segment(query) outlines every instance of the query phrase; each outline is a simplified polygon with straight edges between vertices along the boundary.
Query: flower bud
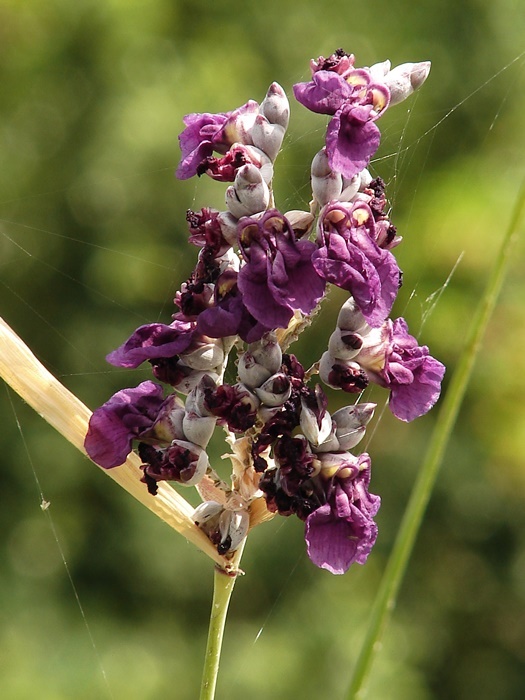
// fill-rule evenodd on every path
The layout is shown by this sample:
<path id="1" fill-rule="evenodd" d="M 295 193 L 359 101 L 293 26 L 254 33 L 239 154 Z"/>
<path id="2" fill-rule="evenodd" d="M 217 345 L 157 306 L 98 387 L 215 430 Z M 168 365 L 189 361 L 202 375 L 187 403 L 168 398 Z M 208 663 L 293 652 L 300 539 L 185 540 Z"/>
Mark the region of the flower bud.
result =
<path id="1" fill-rule="evenodd" d="M 237 371 L 240 381 L 248 387 L 252 389 L 261 386 L 273 373 L 257 362 L 253 354 L 246 350 L 239 358 Z"/>
<path id="2" fill-rule="evenodd" d="M 195 348 L 180 354 L 181 361 L 190 368 L 197 370 L 209 370 L 221 366 L 224 360 L 224 355 L 221 339 L 210 339 L 206 338 L 198 343 Z"/>
<path id="3" fill-rule="evenodd" d="M 391 67 L 391 63 L 389 59 L 375 64 L 370 67 L 369 70 L 372 81 L 376 82 L 383 82 L 384 77 L 387 75 Z"/>
<path id="4" fill-rule="evenodd" d="M 192 389 L 187 398 L 185 404 L 185 408 L 186 412 L 195 412 L 200 417 L 207 417 L 211 415 L 206 403 L 206 398 L 209 391 L 214 391 L 217 389 L 217 385 L 210 375 L 205 374 L 196 386 Z"/>
<path id="5" fill-rule="evenodd" d="M 266 96 L 259 108 L 259 112 L 272 124 L 279 124 L 285 131 L 288 126 L 290 109 L 288 99 L 282 87 L 274 81 L 269 88 Z"/>
<path id="6" fill-rule="evenodd" d="M 237 229 L 238 219 L 229 212 L 220 212 L 217 217 L 217 220 L 220 226 L 223 237 L 231 246 L 237 245 Z"/>
<path id="7" fill-rule="evenodd" d="M 339 201 L 345 201 L 349 202 L 353 200 L 358 193 L 360 189 L 361 183 L 361 177 L 360 173 L 356 173 L 351 179 L 347 179 L 343 177 L 342 181 L 342 185 L 343 189 L 339 197 Z"/>
<path id="8" fill-rule="evenodd" d="M 205 501 L 198 506 L 194 511 L 192 517 L 193 522 L 200 527 L 220 514 L 223 509 L 223 505 L 215 501 Z"/>
<path id="9" fill-rule="evenodd" d="M 361 171 L 360 172 L 360 190 L 362 191 L 367 188 L 368 188 L 370 184 L 373 180 L 373 178 L 369 171 L 366 168 Z"/>
<path id="10" fill-rule="evenodd" d="M 265 334 L 262 339 L 249 345 L 249 350 L 257 363 L 263 366 L 273 374 L 279 371 L 282 361 L 282 350 L 276 339 L 275 332 Z"/>
<path id="11" fill-rule="evenodd" d="M 184 416 L 183 421 L 183 428 L 184 434 L 187 440 L 201 447 L 205 448 L 210 440 L 215 428 L 216 422 L 216 418 L 213 416 L 202 417 L 193 411 L 187 411 Z"/>
<path id="12" fill-rule="evenodd" d="M 415 63 L 406 63 L 397 66 L 386 74 L 383 81 L 390 91 L 390 105 L 398 104 L 409 96 L 424 83 L 429 74 L 431 66 L 430 61 Z"/>
<path id="13" fill-rule="evenodd" d="M 182 370 L 186 370 L 187 372 L 177 383 L 173 385 L 176 390 L 183 394 L 189 394 L 199 383 L 205 376 L 210 377 L 215 384 L 219 381 L 219 376 L 216 372 L 208 371 L 207 372 L 195 370 L 185 366 L 183 363 L 178 363 Z"/>
<path id="14" fill-rule="evenodd" d="M 310 233 L 314 221 L 314 217 L 311 213 L 300 210 L 292 210 L 285 213 L 285 217 L 289 222 L 294 232 L 297 240 L 306 236 Z"/>
<path id="15" fill-rule="evenodd" d="M 363 342 L 362 336 L 352 331 L 344 331 L 337 327 L 330 337 L 328 347 L 329 352 L 333 357 L 345 360 L 351 360 L 358 354 Z"/>
<path id="16" fill-rule="evenodd" d="M 221 554 L 233 551 L 239 546 L 247 534 L 249 526 L 249 513 L 245 510 L 234 510 L 225 509 L 224 506 L 214 501 L 206 501 L 197 507 L 192 516 L 195 523 L 205 532 Z"/>
<path id="17" fill-rule="evenodd" d="M 332 420 L 330 414 L 326 411 L 323 412 L 320 421 L 317 413 L 308 406 L 306 401 L 302 398 L 301 403 L 300 427 L 310 444 L 316 447 L 325 442 L 329 437 L 332 431 Z"/>
<path id="18" fill-rule="evenodd" d="M 329 386 L 335 389 L 342 389 L 347 392 L 354 393 L 359 393 L 365 389 L 369 381 L 366 373 L 357 362 L 345 361 L 335 358 L 327 351 L 322 356 L 319 363 L 319 375 L 322 381 Z"/>
<path id="19" fill-rule="evenodd" d="M 235 179 L 235 183 L 226 190 L 226 203 L 231 213 L 238 219 L 244 216 L 249 216 L 266 210 L 269 203 L 270 197 L 268 187 L 259 169 L 253 165 L 248 164 L 239 168 Z"/>
<path id="20" fill-rule="evenodd" d="M 329 165 L 325 148 L 317 153 L 312 162 L 311 169 L 311 180 L 313 196 L 321 207 L 333 200 L 339 199 L 343 188 L 343 179 L 341 174 L 332 171 Z"/>
<path id="21" fill-rule="evenodd" d="M 274 161 L 279 153 L 285 134 L 285 128 L 277 124 L 271 124 L 264 116 L 259 115 L 256 120 L 251 133 L 254 146 L 258 148 L 266 154 L 270 160 Z"/>
<path id="22" fill-rule="evenodd" d="M 337 411 L 333 414 L 332 418 L 336 425 L 336 429 L 335 433 L 340 445 L 340 449 L 349 450 L 359 443 L 366 431 L 366 426 L 373 416 L 377 404 L 369 403 L 360 403 L 355 405 L 342 408 Z"/>
<path id="23" fill-rule="evenodd" d="M 316 454 L 324 452 L 335 452 L 340 450 L 339 442 L 337 438 L 333 429 L 332 430 L 326 439 L 318 445 L 312 445 L 312 449 Z"/>
<path id="24" fill-rule="evenodd" d="M 291 383 L 288 377 L 283 373 L 276 373 L 267 380 L 258 388 L 254 388 L 254 392 L 264 405 L 271 407 L 275 407 L 280 406 L 286 402 L 290 397 L 292 389 Z"/>
<path id="25" fill-rule="evenodd" d="M 223 554 L 236 550 L 246 536 L 249 528 L 249 513 L 245 510 L 232 511 L 230 510 L 224 510 L 219 519 L 219 531 L 221 536 L 221 540 L 217 547 L 218 553 Z"/>
<path id="26" fill-rule="evenodd" d="M 350 297 L 342 306 L 337 319 L 337 327 L 344 331 L 350 331 L 356 333 L 361 333 L 366 330 L 368 326 L 353 297 Z"/>

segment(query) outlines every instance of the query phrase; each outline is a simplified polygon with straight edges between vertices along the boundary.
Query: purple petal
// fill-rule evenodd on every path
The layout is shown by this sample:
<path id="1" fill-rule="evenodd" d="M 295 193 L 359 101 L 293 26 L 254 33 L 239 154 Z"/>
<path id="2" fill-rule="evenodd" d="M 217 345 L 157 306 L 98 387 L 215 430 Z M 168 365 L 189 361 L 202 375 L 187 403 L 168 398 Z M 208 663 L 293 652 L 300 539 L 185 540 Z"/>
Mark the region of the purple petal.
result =
<path id="1" fill-rule="evenodd" d="M 298 102 L 310 110 L 317 113 L 333 115 L 346 101 L 351 99 L 354 92 L 354 88 L 348 84 L 344 78 L 334 72 L 321 70 L 314 73 L 311 81 L 304 83 L 300 83 L 293 86 L 294 95 Z"/>
<path id="2" fill-rule="evenodd" d="M 399 288 L 399 270 L 395 258 L 389 251 L 379 248 L 365 227 L 352 228 L 348 222 L 348 227 L 339 232 L 335 230 L 327 230 L 324 236 L 325 243 L 313 254 L 312 261 L 316 271 L 323 279 L 351 293 L 368 324 L 373 327 L 378 327 L 384 322 L 391 310 Z"/>
<path id="3" fill-rule="evenodd" d="M 243 341 L 250 343 L 260 339 L 270 328 L 260 323 L 253 317 L 245 306 L 237 287 L 214 306 L 207 309 L 199 315 L 197 323 L 198 331 L 212 338 L 218 338 L 239 335 Z"/>
<path id="4" fill-rule="evenodd" d="M 193 322 L 176 320 L 170 325 L 158 323 L 149 324 L 139 327 L 124 344 L 109 354 L 106 358 L 109 363 L 119 367 L 136 368 L 144 361 L 157 358 L 169 358 L 184 352 L 191 344 L 196 326 Z"/>
<path id="5" fill-rule="evenodd" d="M 92 460 L 102 467 L 108 469 L 123 464 L 131 450 L 132 440 L 151 427 L 155 421 L 159 410 L 164 401 L 162 394 L 162 387 L 150 381 L 145 381 L 135 388 L 121 390 L 114 395 L 102 406 L 95 410 L 90 419 L 84 445 L 87 453 Z"/>
<path id="6" fill-rule="evenodd" d="M 344 574 L 352 563 L 364 564 L 375 542 L 377 535 L 377 526 L 373 519 L 380 507 L 380 498 L 368 492 L 370 477 L 370 456 L 364 453 L 357 458 L 352 457 L 356 462 L 357 473 L 353 470 L 351 476 L 340 478 L 336 475 L 334 479 L 326 482 L 328 502 L 310 514 L 306 520 L 305 536 L 308 554 L 313 563 L 335 574 Z M 340 453 L 341 471 L 346 472 L 348 453 Z M 338 454 L 332 454 L 331 459 L 338 459 Z"/>
<path id="7" fill-rule="evenodd" d="M 238 286 L 243 296 L 243 303 L 256 320 L 268 328 L 286 327 L 297 308 L 306 314 L 310 313 L 324 293 L 325 283 L 316 272 L 311 259 L 316 247 L 314 243 L 307 241 L 297 241 L 289 223 L 285 217 L 276 210 L 269 210 L 258 222 L 247 218 L 239 231 L 239 240 L 242 253 L 246 263 L 240 270 L 238 278 Z"/>
<path id="8" fill-rule="evenodd" d="M 441 384 L 445 371 L 445 366 L 430 355 L 427 346 L 418 346 L 416 339 L 408 333 L 408 328 L 404 319 L 400 318 L 393 322 L 393 330 L 392 349 L 389 355 L 384 373 L 391 391 L 389 406 L 393 414 L 402 421 L 410 421 L 428 412 L 437 401 L 441 391 Z"/>
<path id="9" fill-rule="evenodd" d="M 179 136 L 179 141 L 182 154 L 180 163 L 176 172 L 176 177 L 180 179 L 187 179 L 196 174 L 199 165 L 203 159 L 212 155 L 214 148 L 211 140 L 228 118 L 228 114 L 192 113 L 183 118 L 186 128 Z"/>
<path id="10" fill-rule="evenodd" d="M 346 104 L 336 112 L 328 127 L 326 137 L 326 150 L 331 169 L 342 174 L 345 178 L 349 179 L 368 165 L 371 158 L 378 148 L 380 143 L 380 131 L 370 118 L 371 106 L 359 106 L 355 107 L 350 104 Z"/>
<path id="11" fill-rule="evenodd" d="M 353 563 L 364 564 L 377 537 L 377 526 L 373 520 L 367 518 L 353 505 L 349 507 L 348 518 L 339 518 L 334 515 L 329 504 L 325 504 L 309 515 L 306 521 L 305 535 L 308 556 L 314 564 L 335 574 L 344 574 Z"/>

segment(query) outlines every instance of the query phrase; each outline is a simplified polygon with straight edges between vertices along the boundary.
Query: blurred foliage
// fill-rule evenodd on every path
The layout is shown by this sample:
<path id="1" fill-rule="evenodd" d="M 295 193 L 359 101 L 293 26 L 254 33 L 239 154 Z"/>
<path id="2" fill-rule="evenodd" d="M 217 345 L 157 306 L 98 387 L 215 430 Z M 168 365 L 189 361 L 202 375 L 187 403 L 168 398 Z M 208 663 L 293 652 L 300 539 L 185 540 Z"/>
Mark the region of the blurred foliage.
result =
<path id="1" fill-rule="evenodd" d="M 525 139 L 523 127 L 525 18 L 519 0 L 414 3 L 405 0 L 316 3 L 269 0 L 264 3 L 192 0 L 24 0 L 0 0 L 0 269 L 0 312 L 49 368 L 91 408 L 103 403 L 113 392 L 149 376 L 147 370 L 124 372 L 107 366 L 103 357 L 142 323 L 170 319 L 173 294 L 191 270 L 197 253 L 186 244 L 185 209 L 222 205 L 224 186 L 206 180 L 178 182 L 172 177 L 179 155 L 176 138 L 186 112 L 230 110 L 251 98 L 260 100 L 273 79 L 289 91 L 293 83 L 308 78 L 308 60 L 341 46 L 357 55 L 357 65 L 431 59 L 433 71 L 421 94 L 382 117 L 383 144 L 372 168 L 387 181 L 394 219 L 406 242 L 397 250 L 406 279 L 396 308 L 452 372 L 523 173 Z M 117 488 L 8 390 L 1 389 L 0 697 L 13 700 L 196 698 L 201 671 L 212 586 L 211 563 Z M 370 699 L 519 700 L 525 687 L 525 390 L 523 241 L 486 340 L 371 684 Z M 228 624 L 218 693 L 220 698 L 342 698 L 384 564 L 435 419 L 431 415 L 405 426 L 385 414 L 370 433 L 374 492 L 382 495 L 379 541 L 366 566 L 334 578 L 307 561 L 301 523 L 279 519 L 252 532 L 243 564 L 248 575 L 238 582 Z M 324 120 L 296 106 L 276 173 L 277 204 L 284 210 L 307 204 L 309 163 L 323 139 Z M 293 349 L 306 364 L 320 356 L 342 299 L 334 292 L 321 316 Z M 345 397 L 332 393 L 333 405 L 342 406 Z M 42 512 L 40 488 L 51 506 Z"/>

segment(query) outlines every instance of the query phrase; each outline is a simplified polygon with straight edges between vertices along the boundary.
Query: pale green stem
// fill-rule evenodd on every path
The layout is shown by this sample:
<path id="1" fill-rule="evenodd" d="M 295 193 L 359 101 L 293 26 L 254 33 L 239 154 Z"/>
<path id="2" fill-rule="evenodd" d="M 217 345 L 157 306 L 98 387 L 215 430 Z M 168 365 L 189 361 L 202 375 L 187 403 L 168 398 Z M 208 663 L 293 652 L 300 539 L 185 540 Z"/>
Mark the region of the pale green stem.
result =
<path id="1" fill-rule="evenodd" d="M 525 210 L 525 181 L 519 193 L 509 226 L 489 277 L 485 293 L 478 306 L 465 346 L 442 403 L 426 456 L 410 497 L 398 534 L 373 606 L 364 642 L 354 670 L 348 694 L 349 700 L 365 697 L 367 681 L 375 654 L 380 646 L 381 637 L 395 602 L 437 475 L 443 456 L 460 408 L 483 337 L 505 277 L 513 246 L 518 236 L 520 222 Z"/>
<path id="2" fill-rule="evenodd" d="M 201 685 L 200 700 L 213 700 L 215 696 L 224 631 L 229 604 L 237 576 L 232 571 L 228 572 L 216 565 L 214 573 L 214 589 L 206 652 Z M 232 570 L 240 573 L 238 568 L 246 539 L 236 552 L 232 561 Z"/>

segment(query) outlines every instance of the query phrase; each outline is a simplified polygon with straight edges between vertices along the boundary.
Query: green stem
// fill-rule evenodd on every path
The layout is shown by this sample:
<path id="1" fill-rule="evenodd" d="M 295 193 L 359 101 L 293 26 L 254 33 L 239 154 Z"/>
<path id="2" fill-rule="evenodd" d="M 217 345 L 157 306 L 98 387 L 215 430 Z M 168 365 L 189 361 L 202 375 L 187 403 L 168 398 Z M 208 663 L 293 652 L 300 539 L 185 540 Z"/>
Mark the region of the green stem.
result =
<path id="1" fill-rule="evenodd" d="M 364 698 L 366 691 L 365 685 L 383 632 L 394 605 L 437 475 L 445 450 L 459 411 L 483 337 L 505 277 L 513 245 L 518 237 L 519 225 L 525 210 L 525 181 L 519 193 L 511 219 L 488 281 L 485 293 L 478 306 L 465 346 L 442 403 L 426 456 L 410 497 L 398 534 L 373 606 L 364 642 L 354 670 L 347 699 Z"/>
<path id="2" fill-rule="evenodd" d="M 233 561 L 235 573 L 227 572 L 218 566 L 215 567 L 214 576 L 214 588 L 206 652 L 201 685 L 200 700 L 213 700 L 215 695 L 225 624 L 230 600 L 237 577 L 239 573 L 238 568 L 246 539 L 236 552 Z"/>

